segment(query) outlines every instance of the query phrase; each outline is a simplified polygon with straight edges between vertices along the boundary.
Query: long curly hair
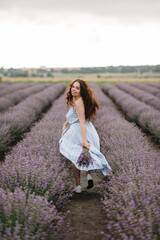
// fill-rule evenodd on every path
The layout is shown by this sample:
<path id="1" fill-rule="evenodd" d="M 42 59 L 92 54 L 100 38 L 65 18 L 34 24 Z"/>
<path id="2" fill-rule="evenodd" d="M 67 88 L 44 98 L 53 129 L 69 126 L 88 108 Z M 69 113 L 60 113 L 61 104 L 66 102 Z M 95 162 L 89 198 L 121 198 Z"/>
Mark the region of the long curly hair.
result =
<path id="1" fill-rule="evenodd" d="M 68 106 L 73 105 L 73 97 L 71 93 L 71 89 L 73 84 L 76 82 L 78 82 L 80 85 L 80 94 L 83 100 L 85 108 L 85 119 L 88 120 L 92 120 L 96 115 L 97 110 L 100 108 L 99 105 L 99 104 L 95 98 L 94 98 L 93 94 L 95 94 L 95 92 L 90 88 L 89 84 L 85 81 L 80 79 L 76 79 L 71 83 L 69 85 L 68 91 L 67 91 L 65 100 L 66 98 L 67 107 L 70 107 Z"/>

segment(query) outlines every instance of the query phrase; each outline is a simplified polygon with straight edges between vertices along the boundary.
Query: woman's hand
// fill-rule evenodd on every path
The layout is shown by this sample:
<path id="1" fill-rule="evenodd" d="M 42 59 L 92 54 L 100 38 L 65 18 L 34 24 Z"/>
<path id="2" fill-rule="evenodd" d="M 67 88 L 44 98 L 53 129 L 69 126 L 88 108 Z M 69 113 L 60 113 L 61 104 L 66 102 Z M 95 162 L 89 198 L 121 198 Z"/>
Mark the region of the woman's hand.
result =
<path id="1" fill-rule="evenodd" d="M 82 142 L 82 146 L 83 148 L 87 148 L 89 151 L 90 147 L 90 146 L 88 142 L 86 141 L 88 140 L 83 140 Z"/>

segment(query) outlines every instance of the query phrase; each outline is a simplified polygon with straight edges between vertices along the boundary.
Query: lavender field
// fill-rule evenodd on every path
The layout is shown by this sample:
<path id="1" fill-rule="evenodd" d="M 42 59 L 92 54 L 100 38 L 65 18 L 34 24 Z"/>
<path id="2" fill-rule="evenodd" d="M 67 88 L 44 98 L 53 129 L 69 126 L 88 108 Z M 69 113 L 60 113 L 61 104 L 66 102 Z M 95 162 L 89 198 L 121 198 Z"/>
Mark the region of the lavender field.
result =
<path id="1" fill-rule="evenodd" d="M 63 83 L 57 84 L 19 84 L 16 89 L 15 84 L 0 84 L 0 110 L 0 147 L 1 159 L 0 172 L 0 240 L 10 240 L 14 239 L 31 240 L 71 239 L 70 234 L 74 229 L 66 219 L 68 215 L 64 210 L 66 205 L 74 198 L 73 187 L 70 181 L 71 170 L 68 161 L 59 153 L 58 142 L 61 135 L 62 126 L 65 121 L 65 115 L 68 111 L 65 102 L 65 93 L 67 85 Z M 107 83 L 103 85 L 102 90 L 95 84 L 91 85 L 97 94 L 96 96 L 100 103 L 100 109 L 93 123 L 99 134 L 101 142 L 101 149 L 114 172 L 110 177 L 102 177 L 98 187 L 99 201 L 103 210 L 103 222 L 106 230 L 98 229 L 102 240 L 160 240 L 160 122 L 160 100 L 159 96 L 160 90 L 158 84 L 146 84 L 142 86 L 138 84 L 118 84 L 114 86 Z M 84 200 L 79 195 L 79 205 Z M 79 235 L 76 239 L 81 239 Z"/>

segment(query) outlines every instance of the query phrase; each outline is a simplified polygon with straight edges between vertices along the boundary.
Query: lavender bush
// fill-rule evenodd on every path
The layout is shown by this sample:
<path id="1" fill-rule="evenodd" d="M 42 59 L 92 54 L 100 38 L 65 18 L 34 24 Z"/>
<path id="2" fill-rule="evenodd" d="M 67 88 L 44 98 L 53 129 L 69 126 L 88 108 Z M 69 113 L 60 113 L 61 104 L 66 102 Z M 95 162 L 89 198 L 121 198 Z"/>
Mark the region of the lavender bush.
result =
<path id="1" fill-rule="evenodd" d="M 31 96 L 31 95 L 41 91 L 45 89 L 47 86 L 48 85 L 36 84 L 38 85 L 31 86 L 21 90 L 16 91 L 11 94 L 6 95 L 8 96 L 2 97 L 0 99 L 0 112 L 5 111 L 10 107 L 11 107 L 19 103 L 23 100 L 29 96 Z"/>
<path id="2" fill-rule="evenodd" d="M 54 205 L 48 202 L 44 197 L 38 196 L 34 194 L 29 194 L 27 190 L 23 191 L 19 188 L 15 189 L 14 194 L 8 190 L 4 191 L 4 190 L 0 188 L 0 239 L 7 240 L 14 240 L 12 239 L 21 240 L 31 240 L 29 239 L 38 240 L 43 240 L 56 239 L 54 240 L 65 239 L 66 234 L 69 230 L 67 225 L 65 221 L 65 215 L 58 212 Z"/>
<path id="3" fill-rule="evenodd" d="M 25 100 L 19 104 L 8 111 L 2 114 L 1 112 L 0 117 L 0 133 L 1 131 L 0 140 L 0 153 L 2 153 L 8 150 L 10 145 L 12 142 L 17 140 L 31 125 L 38 117 L 41 112 L 48 106 L 65 90 L 66 86 L 65 84 L 61 83 L 62 84 L 57 84 L 50 87 L 46 89 L 39 93 L 37 93 L 30 97 Z"/>
<path id="4" fill-rule="evenodd" d="M 132 83 L 131 85 L 139 89 L 143 90 L 156 96 L 160 98 L 160 93 L 159 89 L 155 89 L 154 87 L 148 86 L 144 84 L 136 83 Z"/>
<path id="5" fill-rule="evenodd" d="M 110 176 L 110 181 L 104 180 L 101 185 L 100 191 L 102 198 L 103 208 L 106 215 L 106 232 L 101 236 L 105 240 L 115 240 L 119 239 L 134 240 L 154 240 L 159 239 L 160 235 L 160 185 L 160 151 L 154 149 L 143 133 L 134 124 L 129 122 L 117 111 L 115 106 L 105 96 L 97 87 L 96 89 L 99 98 L 103 103 L 94 123 L 100 136 L 101 142 L 101 148 L 105 155 L 107 160 L 116 174 Z"/>
<path id="6" fill-rule="evenodd" d="M 147 104 L 152 106 L 153 107 L 158 110 L 160 110 L 160 98 L 157 97 L 152 94 L 146 92 L 142 90 L 136 88 L 127 84 L 119 83 L 115 85 L 117 86 L 115 87 L 117 87 L 121 90 L 126 92 L 127 93 L 131 95 L 137 99 Z"/>
<path id="7" fill-rule="evenodd" d="M 141 126 L 145 131 L 150 132 L 153 136 L 159 140 L 160 140 L 160 112 L 134 98 L 128 94 L 122 91 L 115 87 L 111 86 L 108 87 L 109 84 L 104 84 L 103 87 L 103 91 L 109 95 L 121 109 L 125 114 L 127 116 L 129 120 L 133 121 Z"/>

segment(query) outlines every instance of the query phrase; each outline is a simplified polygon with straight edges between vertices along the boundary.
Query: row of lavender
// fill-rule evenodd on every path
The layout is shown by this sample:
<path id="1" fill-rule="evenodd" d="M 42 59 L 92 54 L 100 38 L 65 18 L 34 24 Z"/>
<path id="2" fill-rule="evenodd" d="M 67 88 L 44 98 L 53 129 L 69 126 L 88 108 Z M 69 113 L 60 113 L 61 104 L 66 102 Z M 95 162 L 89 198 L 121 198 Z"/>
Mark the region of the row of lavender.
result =
<path id="1" fill-rule="evenodd" d="M 134 123 L 128 122 L 118 111 L 113 103 L 97 88 L 95 88 L 101 103 L 101 110 L 98 114 L 94 122 L 101 139 L 101 150 L 105 155 L 107 160 L 116 174 L 110 176 L 110 181 L 104 181 L 101 186 L 100 191 L 102 198 L 103 207 L 106 217 L 106 231 L 103 235 L 103 239 L 108 240 L 115 240 L 119 239 L 132 240 L 154 240 L 159 239 L 160 235 L 160 185 L 160 151 L 154 149 L 145 136 Z"/>
<path id="2" fill-rule="evenodd" d="M 65 165 L 65 159 L 59 154 L 58 145 L 58 140 L 61 134 L 62 125 L 65 120 L 65 113 L 67 110 L 64 101 L 64 95 L 54 102 L 53 106 L 41 121 L 31 128 L 31 132 L 25 134 L 25 138 L 14 147 L 11 153 L 6 156 L 5 161 L 1 166 L 0 171 L 0 235 L 0 239 L 7 240 L 16 239 L 27 240 L 42 239 L 40 240 L 53 239 L 65 239 L 67 236 L 67 231 L 71 230 L 65 221 L 65 215 L 61 212 L 64 205 L 72 195 L 71 185 L 68 181 L 69 177 L 69 173 Z"/>
<path id="3" fill-rule="evenodd" d="M 12 85 L 12 83 L 10 82 L 0 82 L 0 91 Z"/>
<path id="4" fill-rule="evenodd" d="M 115 85 L 117 86 L 115 87 L 117 87 L 121 90 L 126 92 L 127 93 L 128 93 L 137 99 L 147 104 L 152 106 L 153 107 L 158 110 L 160 110 L 160 98 L 155 96 L 154 95 L 147 92 L 143 90 L 141 90 L 133 86 L 127 84 L 119 83 Z"/>
<path id="5" fill-rule="evenodd" d="M 15 84 L 7 85 L 9 86 L 2 88 L 4 87 L 1 87 L 1 84 L 0 86 L 1 88 L 0 89 L 0 97 L 2 97 L 14 92 L 18 90 L 27 88 L 33 86 L 33 84 L 17 83 L 19 84 Z"/>
<path id="6" fill-rule="evenodd" d="M 160 112 L 152 107 L 138 100 L 121 90 L 109 84 L 104 84 L 102 89 L 105 93 L 109 95 L 125 114 L 129 120 L 133 121 L 138 124 L 146 131 L 151 133 L 156 139 L 160 140 Z"/>
<path id="7" fill-rule="evenodd" d="M 143 84 L 137 83 L 131 83 L 131 85 L 135 87 L 145 91 L 156 96 L 160 98 L 160 93 L 159 88 L 156 88 L 150 85 Z"/>
<path id="8" fill-rule="evenodd" d="M 13 106 L 16 105 L 22 101 L 26 98 L 34 94 L 43 90 L 48 87 L 49 87 L 49 85 L 41 84 L 38 84 L 34 85 L 26 85 L 26 88 L 21 89 L 13 92 L 4 96 L 5 97 L 0 97 L 0 112 L 3 112 L 7 110 L 8 108 Z"/>
<path id="9" fill-rule="evenodd" d="M 8 150 L 11 144 L 19 138 L 31 125 L 34 121 L 38 119 L 39 116 L 45 108 L 49 106 L 66 88 L 66 84 L 60 83 L 62 84 L 59 84 L 53 85 L 46 89 L 42 91 L 31 96 L 17 105 L 13 107 L 4 113 L 0 113 L 0 154 L 2 154 Z"/>
<path id="10" fill-rule="evenodd" d="M 160 82 L 159 84 L 157 83 L 147 83 L 147 85 L 155 88 L 160 89 Z"/>

